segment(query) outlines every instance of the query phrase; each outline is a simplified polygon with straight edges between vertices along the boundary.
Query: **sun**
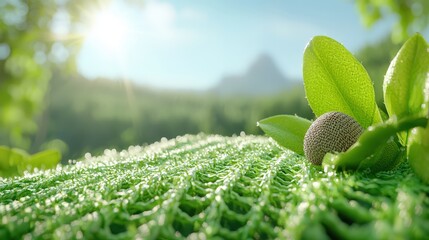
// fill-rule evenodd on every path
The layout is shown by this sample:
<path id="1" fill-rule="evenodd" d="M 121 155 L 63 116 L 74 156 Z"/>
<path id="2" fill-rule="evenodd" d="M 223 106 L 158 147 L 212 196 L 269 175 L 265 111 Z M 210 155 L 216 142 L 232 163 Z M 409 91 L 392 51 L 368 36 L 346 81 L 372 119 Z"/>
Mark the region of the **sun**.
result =
<path id="1" fill-rule="evenodd" d="M 99 47 L 103 48 L 104 51 L 118 54 L 126 48 L 126 42 L 129 36 L 130 26 L 129 22 L 124 14 L 119 11 L 116 11 L 113 9 L 108 8 L 95 13 L 91 19 L 89 29 L 87 33 L 87 38 L 91 39 L 92 41 L 96 42 Z"/>

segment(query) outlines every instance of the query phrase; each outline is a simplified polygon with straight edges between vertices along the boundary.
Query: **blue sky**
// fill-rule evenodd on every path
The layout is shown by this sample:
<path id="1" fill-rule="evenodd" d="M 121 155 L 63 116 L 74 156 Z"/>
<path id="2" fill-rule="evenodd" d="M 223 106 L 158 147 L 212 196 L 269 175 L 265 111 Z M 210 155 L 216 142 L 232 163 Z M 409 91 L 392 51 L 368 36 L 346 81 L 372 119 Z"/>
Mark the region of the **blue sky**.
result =
<path id="1" fill-rule="evenodd" d="M 392 19 L 388 19 L 367 30 L 362 24 L 360 17 L 353 1 L 339 0 L 265 1 L 247 0 L 225 1 L 206 1 L 198 0 L 176 1 L 159 1 L 149 0 L 141 7 L 127 5 L 122 1 L 114 2 L 110 5 L 94 10 L 95 20 L 88 25 L 88 33 L 78 58 L 78 68 L 80 73 L 89 78 L 103 77 L 112 78 L 126 78 L 141 84 L 161 88 L 206 89 L 212 86 L 225 75 L 242 73 L 262 52 L 272 56 L 286 77 L 297 79 L 301 78 L 302 54 L 307 43 L 314 35 L 327 35 L 342 43 L 353 52 L 367 43 L 376 41 L 387 34 L 393 23 Z M 101 12 L 108 13 L 106 18 L 99 17 Z"/>

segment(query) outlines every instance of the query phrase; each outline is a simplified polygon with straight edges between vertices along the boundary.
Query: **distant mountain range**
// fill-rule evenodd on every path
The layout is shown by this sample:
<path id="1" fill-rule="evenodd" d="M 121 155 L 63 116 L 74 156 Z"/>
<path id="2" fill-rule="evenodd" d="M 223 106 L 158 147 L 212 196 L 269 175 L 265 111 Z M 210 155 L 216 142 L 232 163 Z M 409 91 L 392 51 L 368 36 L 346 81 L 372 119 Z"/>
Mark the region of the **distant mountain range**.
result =
<path id="1" fill-rule="evenodd" d="M 210 91 L 216 94 L 223 95 L 264 95 L 276 93 L 284 90 L 294 84 L 294 81 L 287 79 L 278 68 L 271 56 L 262 53 L 250 66 L 243 74 L 237 75 L 226 76 L 214 87 Z"/>

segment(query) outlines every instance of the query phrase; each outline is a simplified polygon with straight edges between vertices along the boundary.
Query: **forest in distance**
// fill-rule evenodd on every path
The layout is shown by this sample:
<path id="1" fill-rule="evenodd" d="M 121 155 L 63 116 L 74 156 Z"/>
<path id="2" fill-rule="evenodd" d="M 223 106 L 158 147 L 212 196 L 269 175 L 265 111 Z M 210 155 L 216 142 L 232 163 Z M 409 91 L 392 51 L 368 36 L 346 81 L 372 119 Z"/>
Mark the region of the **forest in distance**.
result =
<path id="1" fill-rule="evenodd" d="M 220 97 L 213 94 L 205 94 L 197 92 L 191 92 L 151 90 L 143 87 L 135 87 L 127 88 L 124 82 L 104 80 L 88 80 L 78 77 L 70 79 L 53 78 L 50 89 L 47 95 L 47 105 L 43 114 L 39 120 L 40 128 L 36 136 L 36 144 L 45 142 L 52 147 L 62 148 L 63 154 L 63 162 L 72 159 L 80 158 L 87 152 L 94 154 L 100 153 L 107 148 L 123 149 L 131 145 L 137 145 L 148 144 L 159 140 L 164 137 L 169 139 L 179 135 L 204 133 L 209 134 L 218 134 L 229 136 L 243 132 L 247 134 L 262 134 L 261 130 L 256 126 L 256 122 L 261 119 L 276 114 L 297 114 L 309 118 L 314 117 L 304 97 L 304 90 L 302 85 L 297 85 L 290 89 L 271 96 L 226 96 Z"/>
<path id="2" fill-rule="evenodd" d="M 94 155 L 100 154 L 106 149 L 113 149 L 122 150 L 131 145 L 140 145 L 149 144 L 159 140 L 164 137 L 169 139 L 186 134 L 218 134 L 227 136 L 238 135 L 242 132 L 249 134 L 262 134 L 261 130 L 255 125 L 257 121 L 276 114 L 295 114 L 310 119 L 315 118 L 305 99 L 304 90 L 301 81 L 285 90 L 276 94 L 255 96 L 245 95 L 236 96 L 232 95 L 224 96 L 202 92 L 163 90 L 157 90 L 122 81 L 101 79 L 93 80 L 88 80 L 78 75 L 68 76 L 54 72 L 46 98 L 45 108 L 38 120 L 39 128 L 34 137 L 32 149 L 55 148 L 61 149 L 63 156 L 62 162 L 67 163 L 69 159 L 80 159 L 87 151 Z M 382 81 L 389 62 L 400 46 L 391 43 L 390 39 L 387 37 L 379 42 L 364 47 L 359 51 L 355 55 L 367 69 L 374 83 L 377 99 L 381 99 Z"/>

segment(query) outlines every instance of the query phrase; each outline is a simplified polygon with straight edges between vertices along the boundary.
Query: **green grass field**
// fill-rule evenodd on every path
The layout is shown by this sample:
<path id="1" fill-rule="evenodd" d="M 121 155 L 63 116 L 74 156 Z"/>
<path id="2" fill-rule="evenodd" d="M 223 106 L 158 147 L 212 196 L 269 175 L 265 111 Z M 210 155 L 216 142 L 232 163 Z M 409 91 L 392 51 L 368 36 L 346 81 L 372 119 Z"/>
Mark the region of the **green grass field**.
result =
<path id="1" fill-rule="evenodd" d="M 429 236 L 429 186 L 420 182 L 406 163 L 401 164 L 396 170 L 372 175 L 365 173 L 347 173 L 325 172 L 321 169 L 310 165 L 304 158 L 279 147 L 267 137 L 244 136 L 230 137 L 200 135 L 179 137 L 175 139 L 162 141 L 145 147 L 136 146 L 124 151 L 106 150 L 104 155 L 97 157 L 85 156 L 85 160 L 50 171 L 37 173 L 14 179 L 0 179 L 0 239 L 182 239 L 270 239 L 274 238 L 289 239 L 422 239 Z"/>

